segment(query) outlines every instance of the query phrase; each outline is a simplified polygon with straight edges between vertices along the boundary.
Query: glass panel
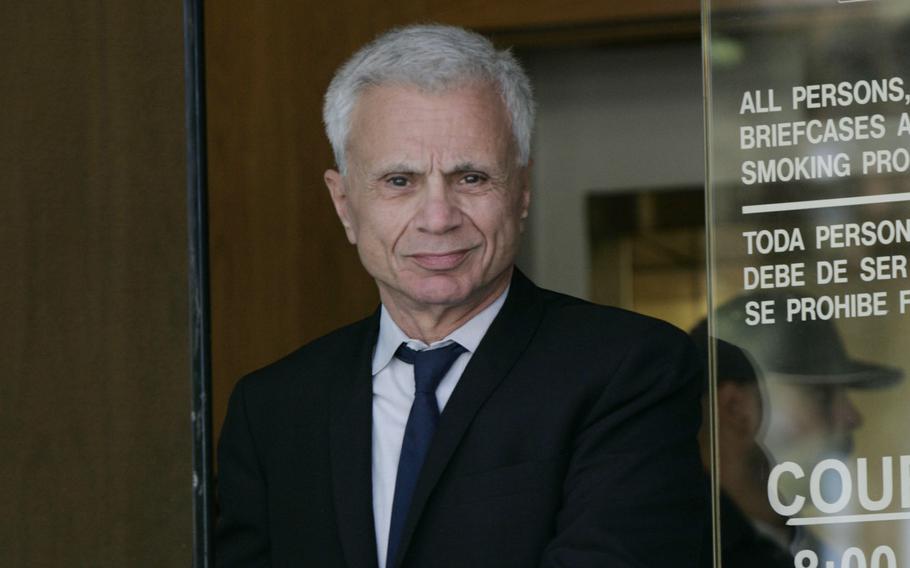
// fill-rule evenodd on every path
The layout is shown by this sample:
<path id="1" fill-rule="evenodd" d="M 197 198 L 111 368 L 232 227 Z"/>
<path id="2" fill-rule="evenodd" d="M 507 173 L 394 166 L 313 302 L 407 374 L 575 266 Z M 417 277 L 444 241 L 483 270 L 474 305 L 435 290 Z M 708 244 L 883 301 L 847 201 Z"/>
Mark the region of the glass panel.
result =
<path id="1" fill-rule="evenodd" d="M 773 0 L 720 0 L 706 2 L 706 69 L 708 76 L 709 251 L 711 328 L 718 341 L 713 359 L 715 439 L 720 491 L 719 520 L 723 566 L 794 566 L 808 568 L 910 567 L 910 449 L 906 434 L 910 387 L 904 377 L 910 358 L 905 339 L 910 334 L 908 264 L 910 227 L 910 2 L 882 0 L 819 0 L 792 2 Z"/>

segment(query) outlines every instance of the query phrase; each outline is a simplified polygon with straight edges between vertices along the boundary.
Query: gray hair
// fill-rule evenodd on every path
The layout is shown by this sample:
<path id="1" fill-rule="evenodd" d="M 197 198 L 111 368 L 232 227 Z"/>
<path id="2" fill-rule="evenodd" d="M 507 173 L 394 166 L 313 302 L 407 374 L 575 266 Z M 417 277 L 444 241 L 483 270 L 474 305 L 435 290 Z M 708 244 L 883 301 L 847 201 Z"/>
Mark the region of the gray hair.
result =
<path id="1" fill-rule="evenodd" d="M 327 136 L 332 146 L 337 166 L 342 175 L 346 170 L 346 149 L 351 123 L 351 113 L 361 93 L 368 87 L 383 84 L 412 85 L 430 92 L 440 92 L 471 81 L 487 81 L 496 87 L 510 116 L 512 132 L 517 146 L 519 165 L 527 165 L 530 154 L 530 141 L 535 108 L 529 78 L 509 50 L 497 51 L 489 40 L 478 34 L 458 27 L 439 25 L 416 25 L 392 29 L 359 50 L 337 71 L 325 95 L 323 117 Z"/>

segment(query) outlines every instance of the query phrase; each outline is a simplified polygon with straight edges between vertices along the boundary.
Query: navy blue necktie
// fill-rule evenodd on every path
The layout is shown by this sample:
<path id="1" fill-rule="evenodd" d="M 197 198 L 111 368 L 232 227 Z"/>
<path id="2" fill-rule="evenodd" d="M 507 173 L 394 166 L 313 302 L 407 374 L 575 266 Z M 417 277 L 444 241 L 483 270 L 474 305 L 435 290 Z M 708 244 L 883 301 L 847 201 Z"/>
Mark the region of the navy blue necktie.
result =
<path id="1" fill-rule="evenodd" d="M 438 422 L 439 412 L 435 391 L 443 377 L 460 354 L 467 350 L 456 342 L 439 348 L 415 351 L 403 343 L 396 352 L 395 356 L 406 363 L 414 365 L 415 387 L 415 396 L 409 415 L 404 434 L 398 467 L 393 501 L 386 567 L 391 568 L 399 545 L 406 517 L 409 510 L 414 489 Z"/>

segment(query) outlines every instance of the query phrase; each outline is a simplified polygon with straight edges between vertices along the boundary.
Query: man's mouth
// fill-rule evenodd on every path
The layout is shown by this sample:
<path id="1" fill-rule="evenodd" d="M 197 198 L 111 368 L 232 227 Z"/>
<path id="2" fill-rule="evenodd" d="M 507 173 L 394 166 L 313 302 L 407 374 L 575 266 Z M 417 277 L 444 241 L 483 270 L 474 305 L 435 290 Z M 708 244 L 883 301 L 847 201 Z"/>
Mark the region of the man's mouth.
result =
<path id="1" fill-rule="evenodd" d="M 461 249 L 459 250 L 442 253 L 421 253 L 410 255 L 413 260 L 422 268 L 433 271 L 441 271 L 450 270 L 456 268 L 463 260 L 467 256 L 471 249 Z"/>

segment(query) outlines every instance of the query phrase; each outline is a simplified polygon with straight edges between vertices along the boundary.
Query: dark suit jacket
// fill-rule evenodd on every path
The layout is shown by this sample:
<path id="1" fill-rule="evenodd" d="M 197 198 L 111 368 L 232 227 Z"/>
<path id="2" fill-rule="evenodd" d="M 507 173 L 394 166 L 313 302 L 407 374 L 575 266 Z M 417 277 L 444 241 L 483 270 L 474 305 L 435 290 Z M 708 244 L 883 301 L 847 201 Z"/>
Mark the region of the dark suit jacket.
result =
<path id="1" fill-rule="evenodd" d="M 794 566 L 793 556 L 779 545 L 757 531 L 749 519 L 725 493 L 721 491 L 720 500 L 720 512 L 722 543 L 722 565 L 726 568 L 790 568 Z"/>
<path id="2" fill-rule="evenodd" d="M 516 270 L 507 300 L 468 365 L 445 408 L 415 490 L 395 568 L 562 567 L 579 568 L 698 567 L 705 502 L 696 437 L 700 419 L 700 366 L 686 335 L 666 323 L 537 288 Z M 219 492 L 221 512 L 216 539 L 217 564 L 230 567 L 376 567 L 376 551 L 371 499 L 371 358 L 378 331 L 378 313 L 316 340 L 279 361 L 240 380 L 232 395 L 219 446 Z"/>

